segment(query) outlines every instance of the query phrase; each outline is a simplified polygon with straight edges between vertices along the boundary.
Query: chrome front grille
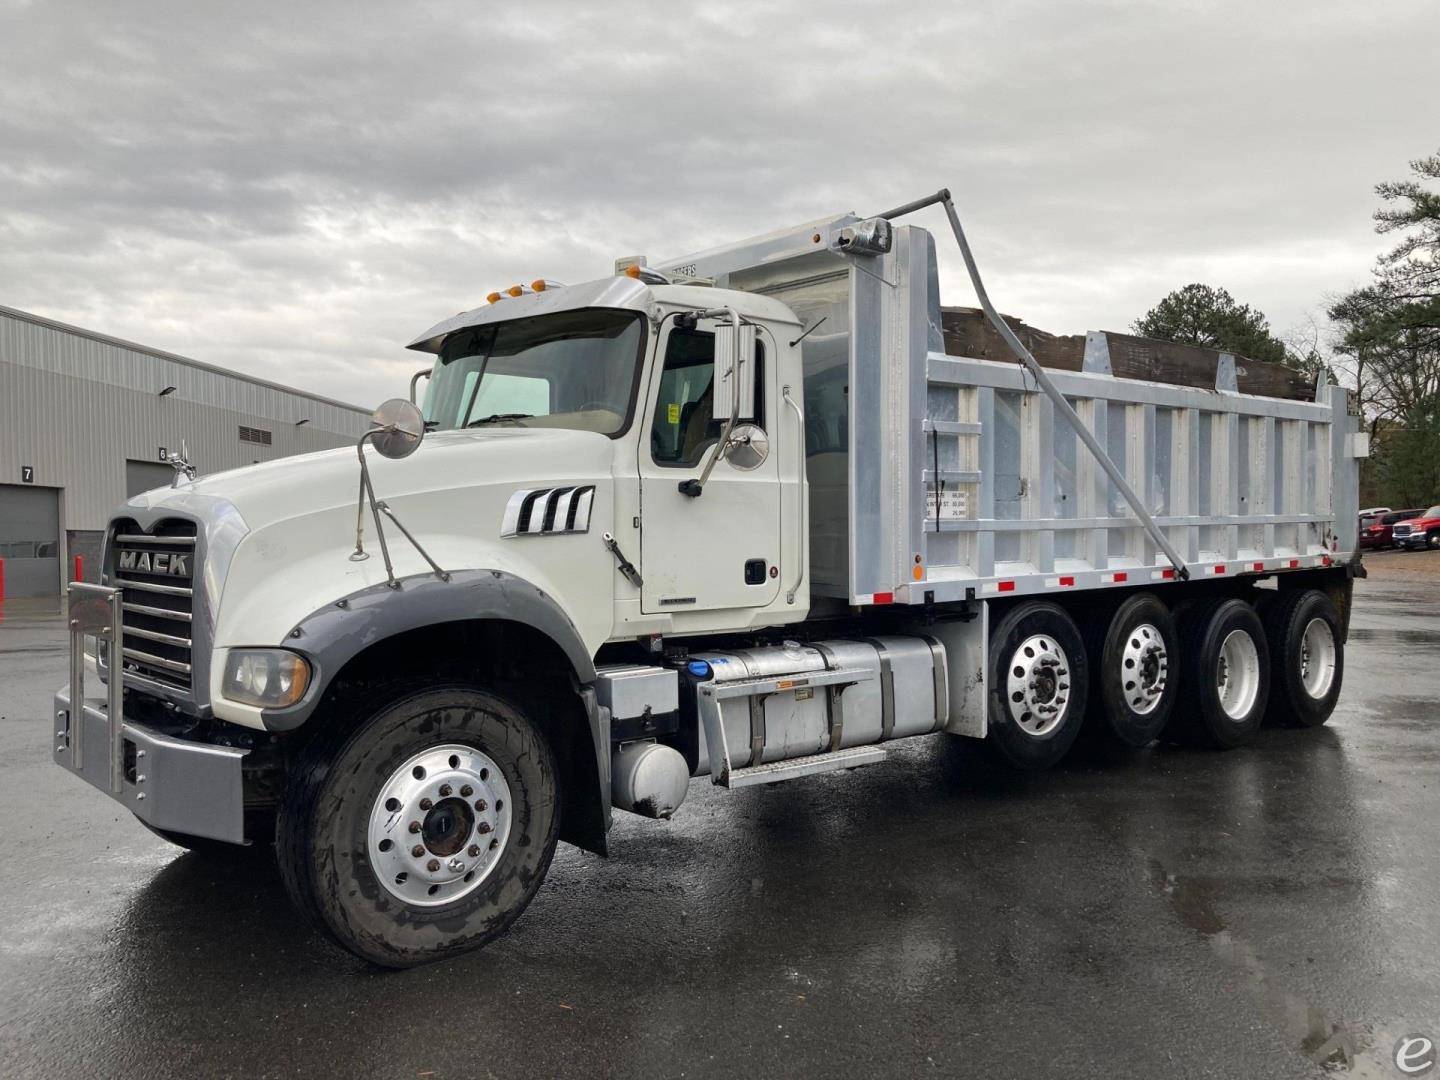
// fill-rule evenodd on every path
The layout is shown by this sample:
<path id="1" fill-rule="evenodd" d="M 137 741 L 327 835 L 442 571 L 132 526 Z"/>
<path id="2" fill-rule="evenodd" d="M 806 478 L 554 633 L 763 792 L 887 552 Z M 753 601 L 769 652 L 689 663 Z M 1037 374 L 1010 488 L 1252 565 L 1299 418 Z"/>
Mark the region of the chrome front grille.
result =
<path id="1" fill-rule="evenodd" d="M 192 687 L 192 635 L 196 541 L 196 525 L 189 521 L 168 519 L 158 522 L 148 533 L 132 521 L 121 520 L 114 523 L 108 565 L 110 584 L 121 590 L 124 630 L 122 653 L 125 674 L 188 693 Z"/>

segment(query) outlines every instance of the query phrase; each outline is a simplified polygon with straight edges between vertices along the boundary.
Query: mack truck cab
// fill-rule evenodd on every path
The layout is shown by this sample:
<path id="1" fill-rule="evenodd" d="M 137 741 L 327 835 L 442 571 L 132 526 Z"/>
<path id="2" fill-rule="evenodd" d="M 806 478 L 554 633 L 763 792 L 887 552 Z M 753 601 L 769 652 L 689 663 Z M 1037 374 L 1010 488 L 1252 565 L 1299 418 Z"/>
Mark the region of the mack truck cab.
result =
<path id="1" fill-rule="evenodd" d="M 120 689 L 114 754 L 108 712 L 100 702 L 73 721 L 69 693 L 59 695 L 57 759 L 116 795 L 151 828 L 187 847 L 267 843 L 274 828 L 284 877 L 298 903 L 358 954 L 397 966 L 479 944 L 516 918 L 542 880 L 559 837 L 603 853 L 613 797 L 610 683 L 634 695 L 649 677 L 675 712 L 677 671 L 646 664 L 670 636 L 730 634 L 807 619 L 804 438 L 797 317 L 767 297 L 678 283 L 646 271 L 561 288 L 541 282 L 432 327 L 413 347 L 435 353 L 421 419 L 395 401 L 359 449 L 324 452 L 181 482 L 134 498 L 112 523 L 105 557 L 110 595 L 75 594 L 76 629 L 102 631 L 122 623 L 122 642 L 90 649 L 91 690 Z M 647 739 L 664 726 L 653 703 L 628 722 L 650 753 L 621 760 L 624 805 L 655 816 L 671 814 L 697 761 Z M 596 698 L 608 642 L 619 662 Z M 112 678 L 115 654 L 123 654 L 124 680 Z"/>
<path id="2" fill-rule="evenodd" d="M 681 807 L 694 776 L 731 791 L 879 763 L 889 741 L 940 732 L 979 739 L 1007 765 L 1042 770 L 1064 757 L 1084 723 L 1130 747 L 1170 736 L 1225 749 L 1249 742 L 1266 714 L 1305 728 L 1326 722 L 1340 693 L 1350 580 L 1356 574 L 1357 418 L 1344 389 L 1317 384 L 1306 401 L 1244 393 L 1229 355 L 1168 384 L 1115 372 L 1103 333 L 1090 335 L 1068 371 L 1042 368 L 989 304 L 947 191 L 869 219 L 843 214 L 652 267 L 634 261 L 585 284 L 514 286 L 422 333 L 409 345 L 430 357 L 406 398 L 384 403 L 357 445 L 203 477 L 179 468 L 173 486 L 134 496 L 110 522 L 101 585 L 70 585 L 71 680 L 56 696 L 53 757 L 175 844 L 207 851 L 273 847 L 293 901 L 340 945 L 377 964 L 402 968 L 480 946 L 508 928 L 539 889 L 559 839 L 605 855 L 613 809 L 666 820 Z M 891 220 L 937 203 L 945 209 L 988 317 L 1020 363 L 947 352 L 932 234 Z"/>

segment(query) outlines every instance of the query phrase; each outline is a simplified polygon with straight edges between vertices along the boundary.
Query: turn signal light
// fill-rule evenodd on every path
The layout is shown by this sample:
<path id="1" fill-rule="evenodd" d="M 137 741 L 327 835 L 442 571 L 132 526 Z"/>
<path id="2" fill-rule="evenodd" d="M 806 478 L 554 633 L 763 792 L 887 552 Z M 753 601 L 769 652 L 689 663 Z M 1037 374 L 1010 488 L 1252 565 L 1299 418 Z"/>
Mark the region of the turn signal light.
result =
<path id="1" fill-rule="evenodd" d="M 497 303 L 502 297 L 500 293 L 493 291 L 487 295 L 487 302 L 491 304 Z"/>
<path id="2" fill-rule="evenodd" d="M 637 264 L 632 264 L 624 268 L 623 274 L 637 280 L 641 278 L 641 267 Z"/>

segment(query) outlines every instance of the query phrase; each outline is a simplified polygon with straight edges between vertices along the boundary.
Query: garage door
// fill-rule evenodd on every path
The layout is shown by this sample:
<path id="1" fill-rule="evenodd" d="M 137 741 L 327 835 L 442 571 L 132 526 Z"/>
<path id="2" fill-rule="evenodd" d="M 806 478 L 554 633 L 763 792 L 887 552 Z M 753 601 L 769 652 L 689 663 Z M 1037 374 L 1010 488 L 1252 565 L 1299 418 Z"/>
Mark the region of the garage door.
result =
<path id="1" fill-rule="evenodd" d="M 175 474 L 173 467 L 164 463 L 136 460 L 127 460 L 126 467 L 127 499 L 142 492 L 157 488 L 170 486 Z"/>
<path id="2" fill-rule="evenodd" d="M 9 598 L 57 595 L 60 587 L 59 532 L 59 493 L 57 489 L 0 484 L 0 558 L 4 559 L 4 595 Z"/>

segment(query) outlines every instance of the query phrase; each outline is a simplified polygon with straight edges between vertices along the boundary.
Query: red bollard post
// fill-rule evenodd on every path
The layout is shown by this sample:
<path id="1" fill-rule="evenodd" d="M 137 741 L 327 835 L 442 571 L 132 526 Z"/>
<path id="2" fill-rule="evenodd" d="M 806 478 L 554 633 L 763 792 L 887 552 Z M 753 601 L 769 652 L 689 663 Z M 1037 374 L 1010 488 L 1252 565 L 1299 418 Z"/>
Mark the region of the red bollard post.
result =
<path id="1" fill-rule="evenodd" d="M 83 563 L 83 556 L 78 554 L 73 557 L 74 570 L 72 580 L 78 582 L 84 582 Z"/>

